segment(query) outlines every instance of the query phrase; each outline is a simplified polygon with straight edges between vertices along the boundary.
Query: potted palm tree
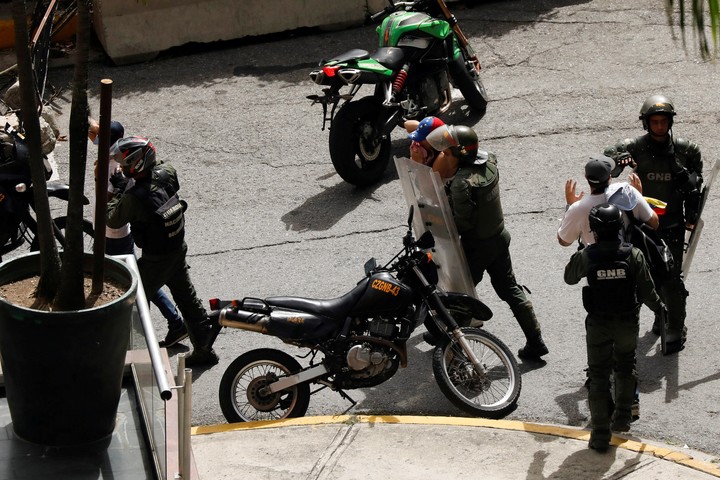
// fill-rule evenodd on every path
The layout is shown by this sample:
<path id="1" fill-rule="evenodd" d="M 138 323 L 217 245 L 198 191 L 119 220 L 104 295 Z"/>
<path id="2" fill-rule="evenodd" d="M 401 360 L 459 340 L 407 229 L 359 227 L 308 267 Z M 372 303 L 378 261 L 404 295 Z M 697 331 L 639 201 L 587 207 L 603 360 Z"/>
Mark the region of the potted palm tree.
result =
<path id="1" fill-rule="evenodd" d="M 0 285 L 37 281 L 29 305 L 23 305 L 21 300 L 0 295 L 0 356 L 5 377 L 7 398 L 15 433 L 21 438 L 44 445 L 63 446 L 90 443 L 105 439 L 113 432 L 120 394 L 137 281 L 132 271 L 123 263 L 104 255 L 104 221 L 97 228 L 94 253 L 84 252 L 82 231 L 84 190 L 87 153 L 88 109 L 87 90 L 91 0 L 77 0 L 78 21 L 70 123 L 69 194 L 65 232 L 66 246 L 60 251 L 56 245 L 46 188 L 41 148 L 37 95 L 32 74 L 24 0 L 13 0 L 12 5 L 15 28 L 15 44 L 21 99 L 22 122 L 29 152 L 40 250 L 0 264 Z M 104 136 L 104 153 L 109 151 L 109 111 Z M 104 217 L 105 202 L 98 202 L 96 217 Z M 106 284 L 113 284 L 118 293 L 108 295 Z M 93 282 L 85 281 L 94 270 Z M 93 284 L 88 294 L 85 284 Z M 106 198 L 104 192 L 96 198 Z M 101 129 L 104 122 L 101 110 Z"/>

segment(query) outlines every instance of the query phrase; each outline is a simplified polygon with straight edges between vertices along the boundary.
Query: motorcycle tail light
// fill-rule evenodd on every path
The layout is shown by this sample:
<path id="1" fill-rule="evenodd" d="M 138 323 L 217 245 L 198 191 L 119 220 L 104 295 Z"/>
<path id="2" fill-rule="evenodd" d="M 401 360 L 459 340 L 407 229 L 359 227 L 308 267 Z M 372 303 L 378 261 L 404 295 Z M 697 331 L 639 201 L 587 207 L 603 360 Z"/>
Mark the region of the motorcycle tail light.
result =
<path id="1" fill-rule="evenodd" d="M 339 67 L 337 66 L 326 66 L 322 68 L 322 72 L 328 77 L 334 77 L 339 69 Z"/>
<path id="2" fill-rule="evenodd" d="M 220 300 L 217 298 L 213 298 L 209 300 L 210 309 L 213 310 L 218 310 L 220 306 Z"/>
<path id="3" fill-rule="evenodd" d="M 358 69 L 343 69 L 338 71 L 338 74 L 346 83 L 350 84 L 354 83 L 360 77 L 361 73 Z"/>

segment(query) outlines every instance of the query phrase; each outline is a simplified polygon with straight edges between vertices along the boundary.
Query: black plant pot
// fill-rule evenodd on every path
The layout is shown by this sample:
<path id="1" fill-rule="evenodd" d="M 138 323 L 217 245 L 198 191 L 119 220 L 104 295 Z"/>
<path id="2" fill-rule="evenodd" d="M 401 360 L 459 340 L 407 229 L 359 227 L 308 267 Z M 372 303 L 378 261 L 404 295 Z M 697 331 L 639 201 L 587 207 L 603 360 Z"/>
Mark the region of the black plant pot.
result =
<path id="1" fill-rule="evenodd" d="M 135 274 L 122 262 L 106 256 L 105 263 L 105 277 L 113 279 L 128 287 L 126 293 L 120 298 L 101 306 L 79 311 L 61 312 L 48 312 L 29 309 L 11 304 L 0 296 L 0 356 L 5 377 L 6 393 L 14 431 L 18 437 L 34 443 L 51 446 L 70 446 L 96 442 L 112 435 L 122 388 L 122 380 L 137 285 Z M 31 253 L 0 264 L 0 285 L 36 275 L 39 270 L 39 253 Z M 92 257 L 87 253 L 84 260 L 85 272 L 91 271 Z"/>

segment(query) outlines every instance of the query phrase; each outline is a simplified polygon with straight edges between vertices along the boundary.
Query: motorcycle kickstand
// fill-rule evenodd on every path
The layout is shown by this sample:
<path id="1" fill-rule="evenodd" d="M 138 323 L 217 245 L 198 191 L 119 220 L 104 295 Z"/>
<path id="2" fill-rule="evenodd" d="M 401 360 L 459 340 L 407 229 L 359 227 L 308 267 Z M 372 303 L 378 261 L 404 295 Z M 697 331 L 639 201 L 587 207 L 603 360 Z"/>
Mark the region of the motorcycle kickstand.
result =
<path id="1" fill-rule="evenodd" d="M 340 396 L 351 403 L 351 406 L 346 409 L 342 414 L 346 414 L 353 408 L 357 405 L 357 402 L 353 400 L 350 396 L 343 391 L 338 389 L 339 390 L 336 390 Z"/>

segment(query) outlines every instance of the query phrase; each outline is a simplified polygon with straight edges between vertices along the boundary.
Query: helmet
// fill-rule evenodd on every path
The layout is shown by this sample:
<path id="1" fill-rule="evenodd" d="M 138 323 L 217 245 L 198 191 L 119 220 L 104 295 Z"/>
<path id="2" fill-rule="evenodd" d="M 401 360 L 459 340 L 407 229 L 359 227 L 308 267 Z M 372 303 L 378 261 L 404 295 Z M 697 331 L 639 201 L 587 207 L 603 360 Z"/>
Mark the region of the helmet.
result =
<path id="1" fill-rule="evenodd" d="M 143 172 L 151 170 L 156 162 L 156 151 L 154 146 L 148 139 L 141 137 L 129 137 L 122 138 L 112 145 L 110 152 L 110 157 L 121 165 L 126 176 L 135 177 Z"/>
<path id="2" fill-rule="evenodd" d="M 589 215 L 589 220 L 590 228 L 596 235 L 597 241 L 619 241 L 620 237 L 619 235 L 623 225 L 622 213 L 619 208 L 614 205 L 607 203 L 603 203 L 592 208 Z"/>
<path id="3" fill-rule="evenodd" d="M 672 128 L 673 118 L 676 114 L 672 101 L 668 97 L 661 95 L 652 95 L 646 99 L 641 108 L 639 118 L 642 122 L 644 130 L 648 130 L 648 117 L 655 114 L 663 114 L 669 116 L 669 127 Z"/>
<path id="4" fill-rule="evenodd" d="M 451 134 L 458 145 L 450 148 L 454 156 L 458 158 L 461 165 L 471 164 L 476 160 L 478 149 L 478 138 L 476 132 L 471 128 L 463 125 L 449 126 Z"/>
<path id="5" fill-rule="evenodd" d="M 465 165 L 473 163 L 477 157 L 478 147 L 478 137 L 474 130 L 466 126 L 460 125 L 443 125 L 434 129 L 426 138 L 429 144 L 437 151 L 442 151 L 449 148 L 454 156 L 458 157 L 460 165 Z"/>

